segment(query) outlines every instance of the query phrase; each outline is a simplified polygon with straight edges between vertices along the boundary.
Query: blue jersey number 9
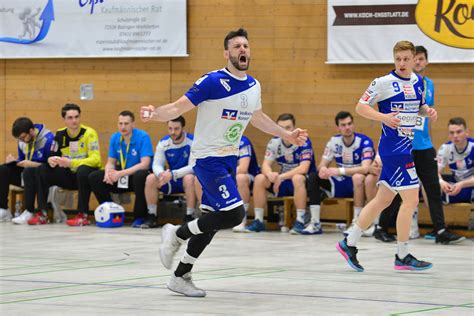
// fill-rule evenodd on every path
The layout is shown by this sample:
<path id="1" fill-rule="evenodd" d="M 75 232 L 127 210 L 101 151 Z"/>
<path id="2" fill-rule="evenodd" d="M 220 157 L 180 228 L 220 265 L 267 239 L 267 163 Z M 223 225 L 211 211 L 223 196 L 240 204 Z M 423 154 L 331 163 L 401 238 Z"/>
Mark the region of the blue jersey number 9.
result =
<path id="1" fill-rule="evenodd" d="M 401 90 L 399 86 L 398 82 L 392 82 L 392 85 L 394 89 L 394 92 L 400 92 Z"/>

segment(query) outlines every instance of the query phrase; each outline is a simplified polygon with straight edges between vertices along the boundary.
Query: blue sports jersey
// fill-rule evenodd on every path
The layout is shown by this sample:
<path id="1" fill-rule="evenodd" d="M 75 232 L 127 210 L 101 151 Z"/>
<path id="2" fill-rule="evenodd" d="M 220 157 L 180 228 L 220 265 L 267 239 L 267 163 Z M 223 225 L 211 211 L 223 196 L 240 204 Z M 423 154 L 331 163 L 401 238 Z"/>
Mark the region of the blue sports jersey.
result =
<path id="1" fill-rule="evenodd" d="M 222 69 L 207 74 L 196 81 L 192 88 L 188 90 L 185 95 L 194 105 L 198 106 L 198 110 L 195 129 L 194 131 L 195 137 L 192 148 L 192 152 L 193 158 L 199 159 L 209 157 L 215 157 L 238 156 L 240 139 L 251 118 L 254 111 L 261 109 L 261 94 L 260 85 L 258 81 L 248 75 L 243 78 L 236 77 L 226 69 Z"/>
<path id="2" fill-rule="evenodd" d="M 469 178 L 474 176 L 474 138 L 468 138 L 466 147 L 462 151 L 458 151 L 454 144 L 451 141 L 444 144 L 439 148 L 438 155 L 438 165 L 439 169 L 443 169 L 447 165 L 448 165 L 453 174 L 454 178 L 457 182 L 462 181 Z"/>
<path id="3" fill-rule="evenodd" d="M 155 152 L 155 157 L 153 163 L 153 172 L 157 175 L 164 171 L 165 163 L 167 163 L 169 168 L 173 173 L 173 179 L 176 180 L 192 172 L 192 166 L 190 162 L 190 153 L 193 140 L 193 134 L 185 133 L 184 139 L 181 143 L 175 144 L 170 136 L 168 135 L 164 137 L 158 142 Z"/>
<path id="4" fill-rule="evenodd" d="M 117 132 L 112 135 L 110 140 L 108 157 L 116 159 L 116 169 L 121 170 L 130 168 L 140 163 L 142 157 L 153 157 L 153 149 L 151 139 L 147 132 L 134 128 L 131 136 L 129 145 L 125 144 L 121 134 Z M 125 166 L 121 166 L 121 155 L 125 161 Z M 128 146 L 128 152 L 126 151 Z"/>
<path id="5" fill-rule="evenodd" d="M 22 161 L 26 159 L 36 162 L 42 163 L 46 162 L 54 146 L 54 134 L 49 130 L 42 124 L 33 124 L 36 131 L 36 135 L 32 142 L 28 144 L 22 141 L 18 141 L 18 161 Z"/>
<path id="6" fill-rule="evenodd" d="M 386 114 L 386 113 L 399 112 L 397 116 L 401 121 L 401 126 L 394 129 L 387 126 L 382 123 L 382 132 L 379 144 L 379 152 L 380 156 L 402 155 L 411 154 L 413 137 L 420 106 L 424 105 L 424 90 L 423 81 L 421 77 L 413 73 L 409 79 L 400 77 L 393 71 L 383 77 L 377 78 L 373 81 L 359 101 L 359 103 L 373 106 L 378 103 L 379 112 Z"/>
<path id="7" fill-rule="evenodd" d="M 419 117 L 415 129 L 414 137 L 412 146 L 414 150 L 423 150 L 433 148 L 433 145 L 429 133 L 429 117 Z M 425 102 L 428 106 L 433 107 L 434 105 L 434 85 L 432 80 L 425 76 L 424 75 L 423 80 L 425 89 L 424 90 Z"/>
<path id="8" fill-rule="evenodd" d="M 246 157 L 250 157 L 250 163 L 248 169 L 248 173 L 254 176 L 258 175 L 260 172 L 260 170 L 254 149 L 250 141 L 247 137 L 243 135 L 240 142 L 239 151 L 239 160 Z"/>
<path id="9" fill-rule="evenodd" d="M 315 160 L 311 142 L 309 138 L 307 140 L 304 145 L 300 146 L 294 145 L 287 146 L 283 143 L 282 139 L 278 137 L 273 137 L 270 141 L 267 146 L 265 156 L 265 160 L 276 161 L 279 165 L 281 169 L 279 173 L 284 173 L 293 169 L 299 166 L 302 161 L 310 161 L 310 167 L 307 173 L 316 172 Z"/>
<path id="10" fill-rule="evenodd" d="M 348 146 L 344 143 L 342 135 L 333 136 L 327 144 L 322 158 L 329 161 L 335 160 L 338 167 L 343 167 L 348 168 L 361 166 L 363 160 L 374 160 L 374 148 L 373 141 L 365 135 L 357 133 L 354 133 L 354 141 Z"/>

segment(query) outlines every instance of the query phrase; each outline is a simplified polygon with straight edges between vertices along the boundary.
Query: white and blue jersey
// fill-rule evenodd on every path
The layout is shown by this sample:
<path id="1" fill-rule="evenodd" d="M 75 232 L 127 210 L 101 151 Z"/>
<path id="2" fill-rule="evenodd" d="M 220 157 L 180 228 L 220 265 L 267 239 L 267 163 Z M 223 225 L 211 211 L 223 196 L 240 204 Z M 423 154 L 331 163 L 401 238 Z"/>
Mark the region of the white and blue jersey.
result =
<path id="1" fill-rule="evenodd" d="M 418 117 L 415 128 L 413 143 L 413 150 L 424 150 L 434 148 L 429 134 L 429 117 Z M 432 80 L 425 76 L 423 77 L 424 89 L 425 104 L 431 107 L 435 106 L 434 105 L 434 85 Z"/>
<path id="2" fill-rule="evenodd" d="M 354 140 L 349 146 L 344 143 L 342 135 L 335 135 L 330 139 L 325 148 L 322 158 L 325 160 L 330 161 L 335 160 L 338 167 L 349 168 L 359 167 L 365 159 L 372 161 L 374 158 L 374 148 L 373 141 L 365 135 L 357 133 L 354 133 Z M 348 176 L 333 176 L 329 178 L 331 185 L 331 197 L 353 197 L 353 186 L 352 177 Z"/>
<path id="3" fill-rule="evenodd" d="M 248 75 L 244 78 L 240 78 L 233 75 L 226 69 L 222 69 L 207 74 L 196 81 L 192 88 L 188 90 L 185 95 L 192 103 L 198 107 L 195 130 L 194 129 L 195 139 L 192 149 L 192 154 L 195 159 L 211 157 L 239 156 L 239 149 L 240 139 L 251 118 L 254 111 L 261 109 L 261 89 L 258 81 Z"/>
<path id="4" fill-rule="evenodd" d="M 238 161 L 242 158 L 250 157 L 250 161 L 248 169 L 248 173 L 252 176 L 254 177 L 260 173 L 260 170 L 254 149 L 249 139 L 244 135 L 243 135 L 240 142 L 239 151 L 239 156 Z"/>
<path id="5" fill-rule="evenodd" d="M 184 139 L 181 143 L 175 144 L 170 136 L 168 135 L 162 138 L 158 143 L 156 147 L 153 163 L 153 172 L 157 177 L 161 172 L 165 171 L 165 164 L 167 164 L 173 176 L 172 180 L 168 184 L 161 187 L 160 189 L 163 193 L 167 194 L 184 192 L 182 181 L 182 177 L 193 172 L 192 167 L 192 163 L 190 163 L 190 153 L 193 140 L 193 135 L 185 132 Z"/>
<path id="6" fill-rule="evenodd" d="M 233 209 L 243 204 L 242 200 L 238 191 L 235 177 L 241 137 L 251 118 L 254 111 L 261 109 L 261 91 L 260 82 L 248 75 L 242 78 L 234 76 L 226 68 L 208 73 L 195 82 L 193 86 L 185 95 L 198 109 L 194 133 L 195 137 L 192 148 L 192 158 L 196 161 L 194 171 L 203 188 L 201 208 L 213 211 Z"/>
<path id="7" fill-rule="evenodd" d="M 282 139 L 278 137 L 273 137 L 269 142 L 267 146 L 264 160 L 276 161 L 280 168 L 280 174 L 291 170 L 299 166 L 302 161 L 310 161 L 310 167 L 308 171 L 308 174 L 316 171 L 314 155 L 312 144 L 309 138 L 306 141 L 302 146 L 292 145 L 288 146 L 284 144 Z"/>
<path id="8" fill-rule="evenodd" d="M 373 106 L 377 103 L 380 112 L 384 114 L 398 112 L 397 118 L 401 121 L 400 127 L 396 128 L 390 128 L 382 123 L 382 132 L 379 144 L 379 152 L 382 162 L 382 169 L 379 183 L 386 185 L 394 192 L 401 190 L 419 188 L 419 181 L 411 155 L 412 145 L 416 123 L 419 118 L 418 114 L 421 106 L 424 105 L 424 88 L 423 81 L 421 77 L 413 73 L 410 78 L 401 78 L 392 70 L 388 75 L 375 79 L 368 88 L 360 99 L 359 103 Z"/>
<path id="9" fill-rule="evenodd" d="M 454 144 L 450 141 L 440 146 L 437 157 L 438 163 L 438 168 L 442 169 L 448 165 L 453 175 L 456 182 L 459 182 L 465 180 L 474 176 L 474 138 L 468 138 L 466 147 L 462 151 L 458 151 Z"/>
<path id="10" fill-rule="evenodd" d="M 453 175 L 446 177 L 443 175 L 444 180 L 453 183 L 462 181 L 474 177 L 474 138 L 468 138 L 466 147 L 462 151 L 458 151 L 453 142 L 448 142 L 444 144 L 439 148 L 437 160 L 438 160 L 438 168 L 442 169 L 448 165 Z M 463 202 L 474 203 L 474 187 L 464 187 L 456 196 L 450 196 L 443 193 L 443 200 L 447 203 L 458 203 Z"/>
<path id="11" fill-rule="evenodd" d="M 310 167 L 307 174 L 314 172 L 316 172 L 314 154 L 311 142 L 309 138 L 306 141 L 302 146 L 292 145 L 288 146 L 284 144 L 282 139 L 278 137 L 274 137 L 270 141 L 267 146 L 264 160 L 276 161 L 280 168 L 280 174 L 287 172 L 299 166 L 302 161 L 310 161 Z M 278 197 L 294 195 L 294 187 L 291 179 L 287 179 L 281 183 L 278 192 L 272 192 Z"/>
<path id="12" fill-rule="evenodd" d="M 413 73 L 409 79 L 399 77 L 393 70 L 391 73 L 383 77 L 377 78 L 373 81 L 359 101 L 359 103 L 373 106 L 378 102 L 379 112 L 384 114 L 398 112 L 397 118 L 401 119 L 401 126 L 394 129 L 387 126 L 382 123 L 382 132 L 379 145 L 379 153 L 381 157 L 394 155 L 411 154 L 414 131 L 420 107 L 424 104 L 423 96 L 424 92 L 423 81 L 421 77 Z"/>
<path id="13" fill-rule="evenodd" d="M 18 140 L 18 161 L 28 160 L 40 163 L 45 163 L 49 157 L 54 147 L 54 134 L 49 130 L 42 124 L 33 124 L 36 131 L 36 135 L 31 143 L 26 143 L 22 141 Z"/>

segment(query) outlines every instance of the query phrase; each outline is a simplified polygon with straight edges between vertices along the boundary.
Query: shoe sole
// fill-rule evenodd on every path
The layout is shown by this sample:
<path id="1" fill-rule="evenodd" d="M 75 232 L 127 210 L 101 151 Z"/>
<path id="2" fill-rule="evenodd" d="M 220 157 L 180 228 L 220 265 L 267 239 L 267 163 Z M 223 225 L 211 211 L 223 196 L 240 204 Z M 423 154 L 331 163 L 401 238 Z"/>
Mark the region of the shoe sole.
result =
<path id="1" fill-rule="evenodd" d="M 467 239 L 464 236 L 456 240 L 441 242 L 434 242 L 437 244 L 447 245 L 452 244 L 456 244 L 461 242 Z"/>
<path id="2" fill-rule="evenodd" d="M 167 288 L 171 291 L 175 293 L 183 295 L 187 297 L 204 297 L 206 296 L 206 292 L 205 291 L 203 295 L 188 295 L 184 293 L 177 291 L 171 288 L 167 285 Z"/>
<path id="3" fill-rule="evenodd" d="M 433 265 L 431 264 L 425 267 L 421 267 L 403 266 L 396 266 L 395 264 L 394 268 L 395 270 L 404 271 L 422 271 L 427 270 L 433 267 Z"/>
<path id="4" fill-rule="evenodd" d="M 303 235 L 318 235 L 323 234 L 323 231 L 315 232 L 312 233 L 303 231 L 303 232 L 300 233 Z"/>
<path id="5" fill-rule="evenodd" d="M 365 270 L 359 268 L 354 265 L 353 265 L 348 256 L 341 247 L 339 243 L 337 243 L 336 246 L 336 248 L 339 252 L 345 259 L 346 261 L 349 265 L 352 268 L 356 271 L 358 272 L 362 272 Z"/>
<path id="6" fill-rule="evenodd" d="M 166 232 L 170 229 L 172 225 L 170 224 L 165 224 L 162 229 L 161 237 L 162 239 L 162 243 L 159 249 L 160 259 L 160 260 L 162 264 L 166 269 L 170 270 L 172 265 L 172 259 L 170 263 L 170 264 L 165 263 L 164 259 L 165 255 L 163 254 L 164 250 L 163 248 L 163 244 L 165 240 Z M 179 294 L 184 294 L 182 293 L 181 293 Z"/>

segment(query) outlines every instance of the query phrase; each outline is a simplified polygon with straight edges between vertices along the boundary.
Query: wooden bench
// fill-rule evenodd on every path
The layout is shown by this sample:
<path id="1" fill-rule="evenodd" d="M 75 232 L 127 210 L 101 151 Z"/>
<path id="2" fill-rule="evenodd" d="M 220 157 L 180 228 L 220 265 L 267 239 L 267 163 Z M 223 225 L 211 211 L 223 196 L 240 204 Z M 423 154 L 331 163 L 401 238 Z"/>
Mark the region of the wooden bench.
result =
<path id="1" fill-rule="evenodd" d="M 9 197 L 10 203 L 10 209 L 13 215 L 15 213 L 17 200 L 20 200 L 22 204 L 22 209 L 19 211 L 21 212 L 24 210 L 25 206 L 25 201 L 24 188 L 13 185 L 9 185 L 9 189 L 10 199 Z"/>
<path id="2" fill-rule="evenodd" d="M 353 198 L 326 198 L 321 205 L 321 221 L 344 222 L 349 226 L 351 224 L 353 215 Z M 269 197 L 267 200 L 267 214 L 269 215 L 275 212 L 275 209 L 271 210 L 271 205 L 279 204 L 283 206 L 283 210 L 284 216 L 283 225 L 287 227 L 291 227 L 296 219 L 296 208 L 294 204 L 294 200 L 292 196 L 287 197 L 277 197 L 279 198 Z M 270 224 L 269 228 L 272 229 L 274 225 Z"/>

